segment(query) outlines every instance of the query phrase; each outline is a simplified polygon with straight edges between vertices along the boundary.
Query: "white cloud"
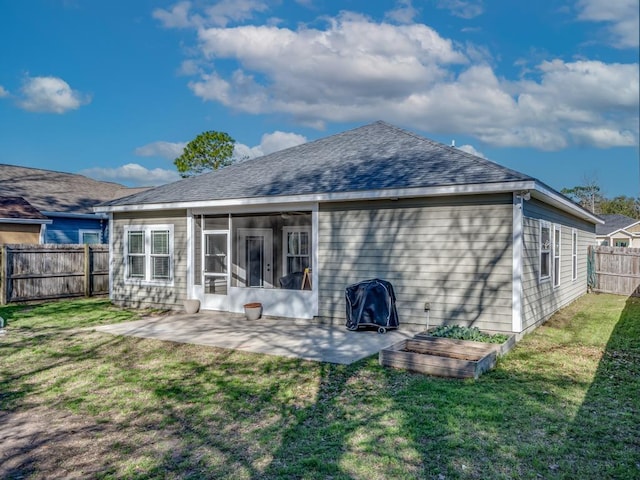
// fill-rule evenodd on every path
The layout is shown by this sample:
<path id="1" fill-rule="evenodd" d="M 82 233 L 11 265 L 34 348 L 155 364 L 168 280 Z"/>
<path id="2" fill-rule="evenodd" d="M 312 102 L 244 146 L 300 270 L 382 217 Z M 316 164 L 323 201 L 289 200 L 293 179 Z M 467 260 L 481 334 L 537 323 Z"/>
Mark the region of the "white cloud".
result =
<path id="1" fill-rule="evenodd" d="M 602 148 L 606 148 L 612 146 L 635 146 L 637 141 L 632 132 L 628 131 L 620 131 L 604 126 L 603 127 L 583 128 L 576 128 L 570 129 L 570 132 L 577 143 L 591 145 Z"/>
<path id="2" fill-rule="evenodd" d="M 578 19 L 584 21 L 607 23 L 611 42 L 615 46 L 621 48 L 637 48 L 640 42 L 639 38 L 640 34 L 640 11 L 638 0 L 579 0 L 577 4 L 579 11 Z"/>
<path id="3" fill-rule="evenodd" d="M 380 119 L 434 133 L 470 135 L 491 146 L 531 147 L 546 150 L 559 150 L 573 144 L 586 144 L 600 147 L 626 145 L 631 141 L 638 143 L 638 64 L 611 64 L 589 60 L 567 62 L 557 59 L 543 62 L 525 72 L 519 81 L 498 77 L 491 65 L 491 54 L 474 46 L 462 49 L 423 24 L 397 25 L 376 22 L 359 14 L 343 12 L 337 17 L 326 19 L 326 28 L 259 26 L 248 25 L 230 28 L 202 28 L 198 30 L 200 54 L 197 72 L 189 85 L 194 94 L 207 101 L 213 101 L 238 111 L 253 114 L 287 114 L 301 124 L 321 129 L 326 122 L 364 122 Z M 482 7 L 478 2 L 447 2 L 450 7 Z M 237 68 L 230 73 L 218 67 L 217 62 L 236 62 Z"/>
<path id="4" fill-rule="evenodd" d="M 9 92 L 2 86 L 0 84 L 0 98 L 6 97 L 9 96 Z"/>
<path id="5" fill-rule="evenodd" d="M 158 156 L 169 160 L 173 160 L 181 155 L 187 143 L 185 142 L 175 142 L 157 141 L 142 146 L 135 149 L 134 153 L 139 156 L 148 157 Z"/>
<path id="6" fill-rule="evenodd" d="M 252 18 L 254 12 L 264 12 L 268 8 L 265 2 L 257 0 L 222 0 L 217 2 L 213 5 L 205 9 L 206 14 L 210 24 L 218 26 L 225 26 L 232 21 L 235 22 L 246 20 Z"/>
<path id="7" fill-rule="evenodd" d="M 484 10 L 483 4 L 481 0 L 437 0 L 436 6 L 441 9 L 449 10 L 452 15 L 466 19 L 474 18 L 482 14 Z"/>
<path id="8" fill-rule="evenodd" d="M 474 146 L 466 144 L 458 147 L 456 147 L 460 150 L 475 156 L 485 159 L 487 159 L 487 157 L 481 152 L 477 150 Z"/>
<path id="9" fill-rule="evenodd" d="M 176 170 L 170 170 L 158 168 L 152 169 L 148 169 L 138 164 L 131 163 L 115 168 L 91 168 L 83 170 L 78 173 L 98 180 L 107 181 L 112 181 L 134 186 L 155 186 L 180 180 L 180 176 Z"/>
<path id="10" fill-rule="evenodd" d="M 199 22 L 196 20 L 200 17 L 191 18 L 189 16 L 191 5 L 190 1 L 183 1 L 175 4 L 168 10 L 157 8 L 152 13 L 153 18 L 158 19 L 165 28 L 186 28 L 196 26 Z"/>
<path id="11" fill-rule="evenodd" d="M 258 0 L 221 0 L 210 6 L 205 8 L 202 14 L 195 13 L 191 11 L 192 4 L 188 1 L 182 1 L 175 4 L 168 10 L 158 8 L 152 12 L 153 18 L 158 19 L 165 28 L 181 28 L 215 26 L 224 27 L 233 22 L 239 22 L 253 18 L 255 12 L 263 12 L 267 10 L 268 6 L 264 1 Z"/>
<path id="12" fill-rule="evenodd" d="M 275 131 L 269 134 L 264 134 L 259 145 L 252 147 L 239 143 L 235 143 L 234 156 L 239 160 L 249 159 L 265 155 L 288 148 L 296 146 L 307 142 L 307 137 L 291 132 Z"/>
<path id="13" fill-rule="evenodd" d="M 89 103 L 91 98 L 87 95 L 72 89 L 66 81 L 56 77 L 48 76 L 46 77 L 27 77 L 21 89 L 22 98 L 19 102 L 19 106 L 28 111 L 39 112 L 56 113 L 61 114 L 67 111 L 76 109 L 85 104 Z"/>
<path id="14" fill-rule="evenodd" d="M 397 0 L 397 4 L 396 8 L 385 13 L 385 17 L 402 24 L 407 24 L 412 23 L 414 19 L 418 14 L 418 10 L 413 7 L 411 0 Z"/>

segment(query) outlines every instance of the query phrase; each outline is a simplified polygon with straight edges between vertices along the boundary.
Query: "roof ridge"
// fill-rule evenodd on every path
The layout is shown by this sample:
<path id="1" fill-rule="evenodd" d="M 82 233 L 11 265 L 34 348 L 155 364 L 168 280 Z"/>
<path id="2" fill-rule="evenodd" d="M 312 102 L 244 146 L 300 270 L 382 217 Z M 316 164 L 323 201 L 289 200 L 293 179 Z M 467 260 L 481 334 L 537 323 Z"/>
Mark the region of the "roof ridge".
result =
<path id="1" fill-rule="evenodd" d="M 533 179 L 530 175 L 522 173 L 508 167 L 499 164 L 489 159 L 469 153 L 454 146 L 450 146 L 443 143 L 428 138 L 400 127 L 393 125 L 381 120 L 374 123 L 379 123 L 397 131 L 417 139 L 428 144 L 466 157 L 470 159 L 500 171 L 507 171 L 513 174 Z"/>

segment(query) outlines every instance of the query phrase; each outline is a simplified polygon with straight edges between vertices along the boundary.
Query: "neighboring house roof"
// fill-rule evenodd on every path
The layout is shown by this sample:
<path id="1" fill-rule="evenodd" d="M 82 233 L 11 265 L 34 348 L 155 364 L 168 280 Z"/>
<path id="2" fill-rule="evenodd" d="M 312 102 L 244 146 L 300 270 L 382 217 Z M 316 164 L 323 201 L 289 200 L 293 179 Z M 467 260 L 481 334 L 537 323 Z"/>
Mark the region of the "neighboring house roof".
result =
<path id="1" fill-rule="evenodd" d="M 474 193 L 468 186 L 484 186 L 486 192 L 515 190 L 531 188 L 535 185 L 557 197 L 558 204 L 567 204 L 595 223 L 599 220 L 593 215 L 530 176 L 520 173 L 453 147 L 446 146 L 384 122 L 378 122 L 226 167 L 220 170 L 161 186 L 133 196 L 104 203 L 97 211 L 121 210 L 134 205 L 166 208 L 171 204 L 189 205 L 200 202 L 242 199 L 289 198 L 322 200 L 381 198 L 385 196 L 401 196 L 433 194 Z"/>
<path id="2" fill-rule="evenodd" d="M 606 236 L 619 230 L 625 229 L 639 222 L 639 220 L 620 214 L 605 214 L 599 216 L 606 222 L 602 225 L 596 225 L 596 236 Z"/>
<path id="3" fill-rule="evenodd" d="M 51 223 L 51 220 L 44 215 L 23 198 L 15 196 L 11 197 L 7 196 L 0 196 L 0 223 Z"/>
<path id="4" fill-rule="evenodd" d="M 94 205 L 107 201 L 141 192 L 149 188 L 129 188 L 116 183 L 99 181 L 80 175 L 4 164 L 0 164 L 0 195 L 23 197 L 32 205 L 42 212 L 55 212 L 81 214 L 92 214 Z"/>

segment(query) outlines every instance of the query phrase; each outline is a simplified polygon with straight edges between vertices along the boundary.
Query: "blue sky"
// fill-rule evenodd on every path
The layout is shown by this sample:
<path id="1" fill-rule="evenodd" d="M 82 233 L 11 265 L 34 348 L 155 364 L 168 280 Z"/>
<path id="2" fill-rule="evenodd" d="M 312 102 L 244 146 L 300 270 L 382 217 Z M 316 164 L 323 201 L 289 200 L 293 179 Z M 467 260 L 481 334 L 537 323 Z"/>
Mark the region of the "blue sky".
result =
<path id="1" fill-rule="evenodd" d="M 606 196 L 639 195 L 639 91 L 638 0 L 553 0 L 523 1 L 455 0 L 256 0 L 188 1 L 0 0 L 0 163 L 78 173 L 131 185 L 161 184 L 178 178 L 172 162 L 186 143 L 205 130 L 225 131 L 237 140 L 237 156 L 257 156 L 382 119 L 448 145 L 455 139 L 456 146 L 533 176 L 557 189 L 598 181 Z"/>

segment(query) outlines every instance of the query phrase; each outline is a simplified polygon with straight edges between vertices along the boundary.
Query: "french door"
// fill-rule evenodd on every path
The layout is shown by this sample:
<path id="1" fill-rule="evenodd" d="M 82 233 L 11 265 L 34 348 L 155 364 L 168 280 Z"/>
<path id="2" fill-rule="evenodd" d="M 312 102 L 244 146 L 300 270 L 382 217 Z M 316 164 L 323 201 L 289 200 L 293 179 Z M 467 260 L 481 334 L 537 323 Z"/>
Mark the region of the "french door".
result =
<path id="1" fill-rule="evenodd" d="M 273 233 L 271 229 L 249 228 L 239 228 L 237 235 L 237 248 L 238 256 L 237 260 L 238 270 L 238 286 L 246 287 L 267 288 L 273 287 Z"/>

